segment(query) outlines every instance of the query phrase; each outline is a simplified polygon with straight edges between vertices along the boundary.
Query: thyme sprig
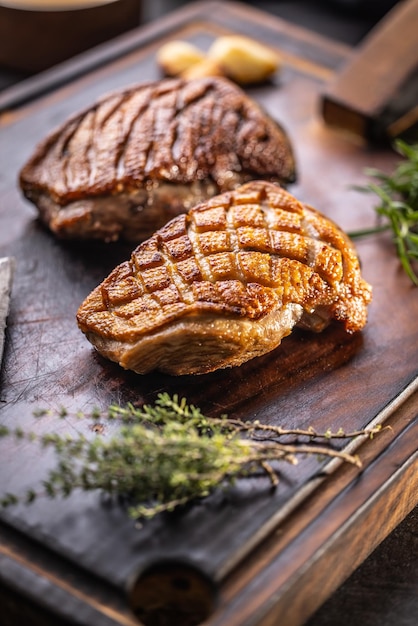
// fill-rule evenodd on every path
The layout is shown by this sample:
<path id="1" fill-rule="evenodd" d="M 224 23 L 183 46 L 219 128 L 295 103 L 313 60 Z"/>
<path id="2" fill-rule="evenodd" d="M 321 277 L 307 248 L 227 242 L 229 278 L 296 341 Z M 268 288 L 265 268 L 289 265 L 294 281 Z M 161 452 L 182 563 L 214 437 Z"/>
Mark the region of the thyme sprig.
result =
<path id="1" fill-rule="evenodd" d="M 418 257 L 418 144 L 410 145 L 398 139 L 394 146 L 404 158 L 396 167 L 390 175 L 373 168 L 367 169 L 365 173 L 376 181 L 364 186 L 355 187 L 359 191 L 375 193 L 379 200 L 379 204 L 374 208 L 380 220 L 378 225 L 374 228 L 349 233 L 352 239 L 386 230 L 391 231 L 397 254 L 404 270 L 414 285 L 418 286 L 418 275 L 413 266 Z"/>
<path id="2" fill-rule="evenodd" d="M 128 511 L 133 518 L 150 518 L 164 511 L 169 511 L 197 499 L 204 498 L 222 485 L 229 485 L 239 477 L 254 475 L 262 471 L 269 477 L 273 486 L 278 485 L 278 471 L 274 462 L 281 461 L 296 465 L 298 455 L 311 455 L 335 458 L 360 466 L 359 457 L 332 448 L 329 441 L 335 438 L 373 437 L 381 427 L 347 433 L 341 431 L 319 433 L 313 429 L 285 429 L 277 426 L 229 418 L 225 415 L 215 418 L 206 417 L 198 407 L 187 403 L 186 399 L 161 393 L 153 404 L 137 408 L 132 403 L 125 406 L 111 405 L 106 415 L 96 409 L 89 415 L 78 413 L 78 417 L 89 417 L 95 424 L 104 417 L 121 421 L 116 435 L 109 437 L 79 435 L 75 437 L 50 433 L 39 435 L 19 429 L 0 428 L 0 435 L 38 442 L 41 446 L 55 450 L 57 462 L 42 485 L 42 491 L 29 490 L 23 498 L 23 502 L 31 503 L 40 495 L 68 497 L 76 488 L 85 491 L 100 490 L 112 496 L 126 496 L 129 502 Z M 1 506 L 16 504 L 20 499 L 8 492 L 0 501 Z M 62 419 L 69 416 L 64 408 L 57 413 Z M 48 412 L 40 411 L 35 414 L 41 418 Z M 93 426 L 92 432 L 100 430 Z"/>

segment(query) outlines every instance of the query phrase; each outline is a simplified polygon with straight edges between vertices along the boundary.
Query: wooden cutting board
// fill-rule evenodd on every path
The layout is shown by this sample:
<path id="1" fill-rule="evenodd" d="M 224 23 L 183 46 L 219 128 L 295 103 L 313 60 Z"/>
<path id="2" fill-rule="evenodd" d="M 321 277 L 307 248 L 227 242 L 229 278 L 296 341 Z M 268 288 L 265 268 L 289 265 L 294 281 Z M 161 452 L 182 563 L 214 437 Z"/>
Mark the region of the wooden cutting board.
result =
<path id="1" fill-rule="evenodd" d="M 398 158 L 392 151 L 355 144 L 325 127 L 319 114 L 320 93 L 350 56 L 350 49 L 235 3 L 202 2 L 189 6 L 6 92 L 0 100 L 0 256 L 14 256 L 16 267 L 0 384 L 0 419 L 2 424 L 45 432 L 87 432 L 88 426 L 74 416 L 60 421 L 50 415 L 34 421 L 34 409 L 64 406 L 71 411 L 108 406 L 110 402 L 152 401 L 160 390 L 180 394 L 212 416 L 222 414 L 290 427 L 353 430 L 380 422 L 392 426 L 373 440 L 361 441 L 354 446 L 363 461 L 362 469 L 305 458 L 294 468 L 283 468 L 280 485 L 272 492 L 265 476 L 241 481 L 230 491 L 220 492 L 179 514 L 158 517 L 138 528 L 128 519 L 121 504 L 104 501 L 100 494 L 76 494 L 65 500 L 39 500 L 31 506 L 19 505 L 0 514 L 0 601 L 7 617 L 21 623 L 135 626 L 141 611 L 145 623 L 201 623 L 220 626 L 271 624 L 300 625 L 362 561 L 417 503 L 418 295 L 400 269 L 389 238 L 383 235 L 357 243 L 365 277 L 375 290 L 368 323 L 363 333 L 350 337 L 334 326 L 317 336 L 295 331 L 276 351 L 238 368 L 198 377 L 136 376 L 99 357 L 77 329 L 74 315 L 81 301 L 117 264 L 129 256 L 130 248 L 122 245 L 84 245 L 58 241 L 37 223 L 35 210 L 22 198 L 16 183 L 18 172 L 39 139 L 69 116 L 111 90 L 160 76 L 154 58 L 159 45 L 171 39 L 187 39 L 205 48 L 222 32 L 247 34 L 278 49 L 284 67 L 271 83 L 248 89 L 248 93 L 285 127 L 295 148 L 299 180 L 290 191 L 337 221 L 347 231 L 374 224 L 373 198 L 354 191 L 352 185 L 366 182 L 363 168 L 373 166 L 390 172 Z M 0 490 L 20 493 L 38 484 L 53 465 L 53 457 L 30 443 L 0 441 Z M 159 622 L 152 621 L 151 609 L 157 588 Z M 170 621 L 161 621 L 165 610 Z"/>

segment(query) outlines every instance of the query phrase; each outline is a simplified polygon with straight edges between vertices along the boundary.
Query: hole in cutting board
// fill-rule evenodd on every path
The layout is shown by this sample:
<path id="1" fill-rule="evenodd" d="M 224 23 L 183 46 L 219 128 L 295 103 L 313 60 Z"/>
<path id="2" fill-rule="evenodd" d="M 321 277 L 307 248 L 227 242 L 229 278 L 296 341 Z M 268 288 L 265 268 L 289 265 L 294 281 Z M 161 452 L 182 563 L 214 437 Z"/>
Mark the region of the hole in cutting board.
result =
<path id="1" fill-rule="evenodd" d="M 214 610 L 216 599 L 216 592 L 214 584 L 209 578 L 196 568 L 188 564 L 173 562 L 160 562 L 154 564 L 140 573 L 130 590 L 129 597 L 130 606 L 135 615 L 144 626 L 168 626 L 174 623 L 178 626 L 196 626 L 206 620 Z"/>

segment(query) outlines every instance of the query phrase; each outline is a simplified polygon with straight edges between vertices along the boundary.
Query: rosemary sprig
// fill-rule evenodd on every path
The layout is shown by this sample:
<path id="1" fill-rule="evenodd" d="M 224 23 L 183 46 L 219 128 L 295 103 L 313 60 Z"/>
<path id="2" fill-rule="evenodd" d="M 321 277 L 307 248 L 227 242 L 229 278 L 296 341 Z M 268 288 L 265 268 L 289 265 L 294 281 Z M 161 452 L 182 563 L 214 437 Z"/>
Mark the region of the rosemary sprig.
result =
<path id="1" fill-rule="evenodd" d="M 30 503 L 43 493 L 50 497 L 68 496 L 76 489 L 87 491 L 99 489 L 108 494 L 126 496 L 130 504 L 128 511 L 133 518 L 149 518 L 163 511 L 170 511 L 193 500 L 206 497 L 221 485 L 231 484 L 238 477 L 253 475 L 261 470 L 269 477 L 273 486 L 278 485 L 278 471 L 271 464 L 279 460 L 295 465 L 298 455 L 316 455 L 320 457 L 336 457 L 360 467 L 359 457 L 336 450 L 326 443 L 334 438 L 366 436 L 371 437 L 381 430 L 379 426 L 369 430 L 361 430 L 346 434 L 342 431 L 319 433 L 312 429 L 285 429 L 277 426 L 226 418 L 225 414 L 217 418 L 208 418 L 196 407 L 185 400 L 162 392 L 153 404 L 137 408 L 132 403 L 125 406 L 112 405 L 105 416 L 95 409 L 90 415 L 77 414 L 78 417 L 87 417 L 95 421 L 104 417 L 122 421 L 116 436 L 108 437 L 79 435 L 75 438 L 51 433 L 38 436 L 32 432 L 26 433 L 21 429 L 11 431 L 4 427 L 0 429 L 0 436 L 9 436 L 39 442 L 42 446 L 53 448 L 57 458 L 56 467 L 50 471 L 41 491 L 29 490 L 23 500 Z M 0 499 L 1 506 L 16 504 L 19 498 L 9 492 Z M 62 418 L 67 417 L 67 412 L 63 409 L 57 413 Z M 42 417 L 46 412 L 40 411 L 35 415 Z M 92 432 L 101 431 L 93 426 Z"/>
<path id="2" fill-rule="evenodd" d="M 374 208 L 380 219 L 378 224 L 375 228 L 349 233 L 350 237 L 356 238 L 385 230 L 391 230 L 398 257 L 404 270 L 413 283 L 418 287 L 418 275 L 413 266 L 414 262 L 418 259 L 418 144 L 410 145 L 398 139 L 394 146 L 404 158 L 396 167 L 392 174 L 388 175 L 376 169 L 367 169 L 366 174 L 377 181 L 364 186 L 355 187 L 359 191 L 375 193 L 379 200 L 379 204 Z"/>

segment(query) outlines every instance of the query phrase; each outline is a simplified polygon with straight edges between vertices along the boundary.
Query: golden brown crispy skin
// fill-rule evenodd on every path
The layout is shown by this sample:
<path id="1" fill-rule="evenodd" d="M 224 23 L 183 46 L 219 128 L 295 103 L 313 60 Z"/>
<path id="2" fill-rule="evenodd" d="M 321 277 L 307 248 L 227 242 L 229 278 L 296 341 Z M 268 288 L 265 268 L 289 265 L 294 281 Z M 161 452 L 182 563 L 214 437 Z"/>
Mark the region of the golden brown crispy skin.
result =
<path id="1" fill-rule="evenodd" d="M 113 240 L 120 238 L 138 242 L 149 236 L 177 214 L 184 212 L 199 202 L 253 179 L 263 179 L 285 183 L 295 179 L 295 166 L 291 145 L 283 129 L 238 87 L 225 79 L 212 77 L 187 81 L 175 79 L 145 83 L 108 96 L 66 122 L 39 145 L 20 173 L 20 185 L 25 196 L 37 206 L 42 221 L 59 237 Z"/>
<path id="2" fill-rule="evenodd" d="M 217 369 L 240 364 L 275 349 L 296 324 L 320 331 L 333 319 L 342 322 L 349 333 L 362 329 L 366 322 L 367 306 L 371 299 L 371 288 L 361 277 L 358 259 L 349 238 L 331 221 L 312 208 L 304 205 L 278 185 L 262 181 L 254 181 L 212 199 L 175 218 L 134 250 L 130 260 L 118 266 L 86 299 L 79 309 L 77 316 L 79 327 L 101 354 L 127 368 L 143 374 L 156 369 L 172 374 L 206 373 Z"/>

